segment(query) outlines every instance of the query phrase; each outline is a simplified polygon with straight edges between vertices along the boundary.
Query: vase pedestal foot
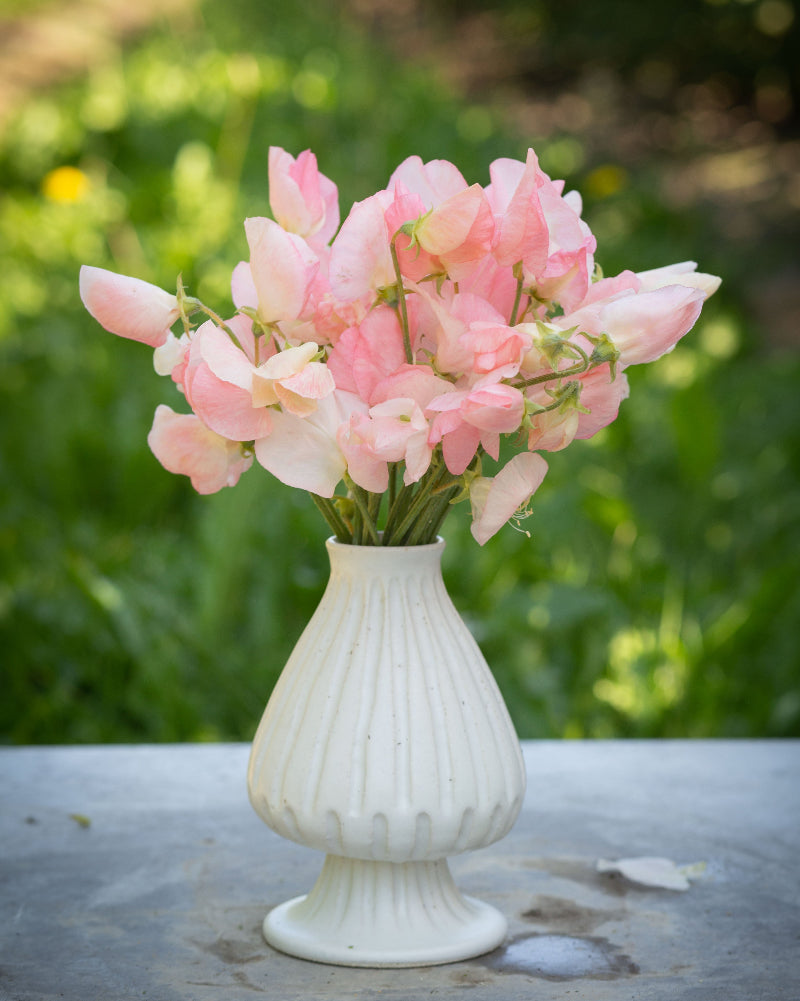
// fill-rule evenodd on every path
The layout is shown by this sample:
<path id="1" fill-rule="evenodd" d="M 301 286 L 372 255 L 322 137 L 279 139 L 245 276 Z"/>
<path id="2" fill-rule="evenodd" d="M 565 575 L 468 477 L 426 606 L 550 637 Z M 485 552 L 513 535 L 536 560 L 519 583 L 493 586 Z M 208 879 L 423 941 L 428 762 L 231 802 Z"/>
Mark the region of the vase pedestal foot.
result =
<path id="1" fill-rule="evenodd" d="M 278 950 L 308 960 L 338 965 L 372 967 L 403 967 L 434 965 L 462 960 L 489 952 L 501 944 L 507 932 L 507 920 L 494 907 L 459 893 L 445 860 L 397 863 L 369 861 L 328 855 L 316 884 L 307 896 L 297 897 L 273 909 L 264 920 L 263 931 L 267 942 Z"/>

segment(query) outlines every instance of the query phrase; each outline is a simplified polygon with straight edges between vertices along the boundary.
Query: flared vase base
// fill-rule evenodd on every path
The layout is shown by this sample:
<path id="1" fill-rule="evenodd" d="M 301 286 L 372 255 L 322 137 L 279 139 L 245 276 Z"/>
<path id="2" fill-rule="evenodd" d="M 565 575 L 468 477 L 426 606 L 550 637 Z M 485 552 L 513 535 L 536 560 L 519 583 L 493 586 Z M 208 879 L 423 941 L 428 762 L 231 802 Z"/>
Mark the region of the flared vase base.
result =
<path id="1" fill-rule="evenodd" d="M 289 955 L 316 962 L 355 967 L 417 967 L 456 962 L 490 952 L 501 944 L 507 932 L 506 918 L 492 906 L 458 892 L 445 861 L 403 863 L 372 862 L 327 856 L 321 875 L 310 894 L 287 901 L 272 910 L 264 920 L 263 933 L 268 944 Z"/>

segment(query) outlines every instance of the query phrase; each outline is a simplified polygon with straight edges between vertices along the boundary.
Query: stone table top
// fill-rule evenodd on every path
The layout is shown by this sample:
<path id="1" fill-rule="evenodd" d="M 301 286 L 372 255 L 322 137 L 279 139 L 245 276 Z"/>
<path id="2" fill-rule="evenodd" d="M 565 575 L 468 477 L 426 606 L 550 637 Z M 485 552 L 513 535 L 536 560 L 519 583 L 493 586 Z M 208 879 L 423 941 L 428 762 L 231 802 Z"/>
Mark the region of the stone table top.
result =
<path id="1" fill-rule="evenodd" d="M 298 960 L 272 950 L 261 937 L 261 921 L 270 907 L 311 889 L 323 856 L 278 837 L 262 824 L 248 803 L 245 781 L 248 745 L 226 744 L 9 748 L 0 750 L 0 998 L 4 1001 L 253 1001 L 258 995 L 288 1001 L 365 999 L 499 1001 L 506 999 L 608 1001 L 798 1001 L 800 995 L 800 741 L 530 741 L 523 744 L 529 779 L 525 808 L 510 835 L 490 848 L 451 859 L 451 869 L 461 890 L 493 904 L 508 916 L 510 927 L 505 946 L 481 958 L 436 967 L 378 970 L 329 966 Z M 598 869 L 598 861 L 654 856 L 694 867 L 687 891 L 658 888 Z"/>

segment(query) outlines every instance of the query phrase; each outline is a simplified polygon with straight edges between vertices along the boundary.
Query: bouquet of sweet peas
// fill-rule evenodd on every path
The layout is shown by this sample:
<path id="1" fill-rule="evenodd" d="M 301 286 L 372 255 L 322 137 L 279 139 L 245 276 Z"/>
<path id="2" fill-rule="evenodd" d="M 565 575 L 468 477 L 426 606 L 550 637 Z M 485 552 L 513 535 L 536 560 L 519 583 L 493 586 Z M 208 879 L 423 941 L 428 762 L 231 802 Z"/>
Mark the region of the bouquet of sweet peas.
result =
<path id="1" fill-rule="evenodd" d="M 231 284 L 235 315 L 225 318 L 186 292 L 179 278 L 175 295 L 138 279 L 91 267 L 81 268 L 81 296 L 89 312 L 110 332 L 151 345 L 157 373 L 170 377 L 192 412 L 158 406 L 147 442 L 166 470 L 186 475 L 203 495 L 234 485 L 255 460 L 284 483 L 309 492 L 340 542 L 368 545 L 416 545 L 432 542 L 453 503 L 470 500 L 473 534 L 481 545 L 508 521 L 521 519 L 548 469 L 542 454 L 591 436 L 614 420 L 628 391 L 626 367 L 654 360 L 670 350 L 691 328 L 720 279 L 699 273 L 691 262 L 604 278 L 594 262 L 595 239 L 581 216 L 581 198 L 544 174 L 532 149 L 524 163 L 506 158 L 491 163 L 489 186 L 469 185 L 453 163 L 409 157 L 394 171 L 386 188 L 354 205 L 340 228 L 337 186 L 319 171 L 314 154 L 269 150 L 269 202 L 273 218 L 257 217 L 244 221 L 250 259 L 234 268 Z"/>

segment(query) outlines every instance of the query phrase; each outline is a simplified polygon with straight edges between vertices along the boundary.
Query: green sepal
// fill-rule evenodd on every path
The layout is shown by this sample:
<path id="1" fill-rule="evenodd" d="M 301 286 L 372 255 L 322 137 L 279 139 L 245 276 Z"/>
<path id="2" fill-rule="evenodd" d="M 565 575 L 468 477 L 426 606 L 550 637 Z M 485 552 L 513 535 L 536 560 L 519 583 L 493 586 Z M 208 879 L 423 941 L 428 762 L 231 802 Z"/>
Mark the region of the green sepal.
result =
<path id="1" fill-rule="evenodd" d="M 592 367 L 598 366 L 602 364 L 609 363 L 612 380 L 616 378 L 616 366 L 620 357 L 620 353 L 607 334 L 603 333 L 597 337 L 591 337 L 585 334 L 593 346 L 593 350 L 590 360 Z"/>

